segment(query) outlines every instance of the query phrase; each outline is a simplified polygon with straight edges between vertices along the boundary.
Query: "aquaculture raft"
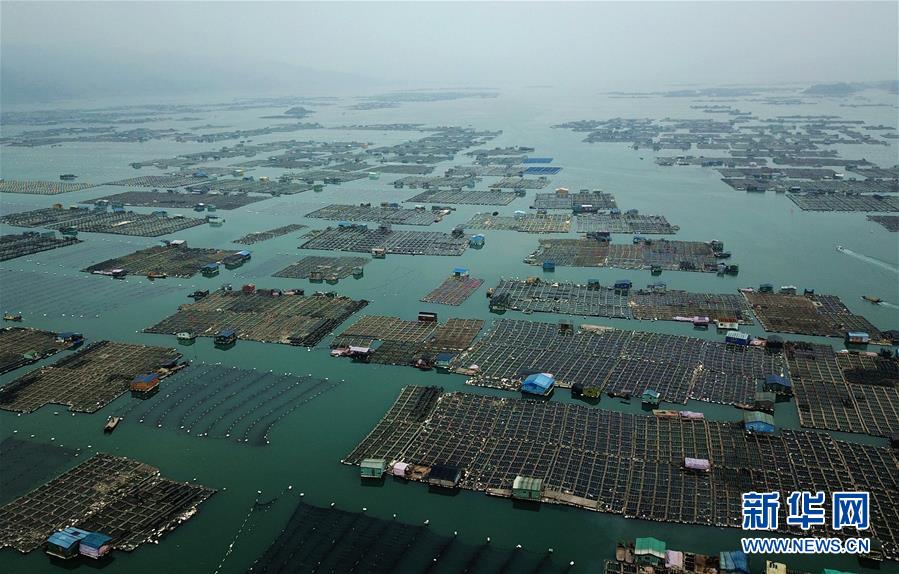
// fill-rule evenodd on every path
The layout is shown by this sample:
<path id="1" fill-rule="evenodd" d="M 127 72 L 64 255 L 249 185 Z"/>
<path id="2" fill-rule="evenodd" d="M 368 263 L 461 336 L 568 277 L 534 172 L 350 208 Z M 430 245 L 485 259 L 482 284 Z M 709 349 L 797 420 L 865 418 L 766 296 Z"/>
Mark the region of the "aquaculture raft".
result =
<path id="1" fill-rule="evenodd" d="M 305 225 L 299 224 L 292 224 L 276 228 L 267 231 L 250 233 L 234 241 L 234 243 L 249 245 L 265 241 L 297 231 L 306 227 Z"/>
<path id="2" fill-rule="evenodd" d="M 228 250 L 189 247 L 185 245 L 170 244 L 162 246 L 156 246 L 136 251 L 130 254 L 100 262 L 82 270 L 83 272 L 104 274 L 115 269 L 122 269 L 128 274 L 147 276 L 151 274 L 161 273 L 171 277 L 179 277 L 186 278 L 191 277 L 201 270 L 204 265 L 221 261 L 235 252 Z"/>
<path id="3" fill-rule="evenodd" d="M 79 337 L 63 339 L 59 338 L 56 333 L 37 329 L 15 327 L 0 329 L 0 375 L 51 356 L 61 350 L 70 348 L 84 340 Z"/>
<path id="4" fill-rule="evenodd" d="M 202 337 L 214 337 L 216 333 L 224 329 L 233 329 L 241 340 L 308 346 L 314 346 L 351 315 L 368 304 L 365 300 L 356 300 L 330 293 L 323 293 L 306 296 L 296 292 L 257 288 L 253 290 L 228 291 L 220 289 L 193 303 L 182 305 L 175 314 L 148 328 L 143 332 L 174 335 L 179 332 L 192 332 Z"/>
<path id="5" fill-rule="evenodd" d="M 337 386 L 340 382 L 306 376 L 282 374 L 199 363 L 193 363 L 190 369 L 167 381 L 165 391 L 149 399 L 135 398 L 121 412 L 127 424 L 136 423 L 197 437 L 229 440 L 243 445 L 262 446 L 269 444 L 269 433 L 275 425 L 296 410 Z"/>
<path id="6" fill-rule="evenodd" d="M 15 193 L 37 195 L 54 195 L 78 191 L 94 187 L 97 184 L 66 182 L 44 181 L 13 181 L 0 179 L 0 193 Z"/>
<path id="7" fill-rule="evenodd" d="M 19 227 L 41 227 L 58 230 L 65 228 L 72 228 L 79 232 L 94 232 L 136 236 L 155 237 L 172 233 L 204 224 L 207 220 L 184 217 L 172 217 L 123 211 L 114 211 L 110 212 L 80 207 L 71 207 L 67 209 L 56 207 L 35 210 L 7 215 L 0 217 L 0 222 Z"/>
<path id="8" fill-rule="evenodd" d="M 873 216 L 867 216 L 867 220 L 877 223 L 883 227 L 888 231 L 893 232 L 899 232 L 899 216 L 885 216 L 887 215 L 880 216 L 877 215 Z"/>
<path id="9" fill-rule="evenodd" d="M 593 239 L 539 239 L 539 248 L 525 259 L 526 264 L 540 265 L 545 261 L 551 261 L 560 266 L 591 267 L 614 267 L 626 269 L 643 269 L 655 267 L 667 270 L 696 271 L 701 272 L 719 272 L 719 264 L 714 251 L 710 243 L 691 241 L 672 241 L 660 239 L 632 244 L 614 244 Z"/>
<path id="10" fill-rule="evenodd" d="M 20 234 L 5 234 L 0 237 L 0 262 L 45 251 L 80 243 L 77 238 L 64 236 L 58 238 L 54 232 L 45 233 L 31 232 L 27 232 Z"/>
<path id="11" fill-rule="evenodd" d="M 638 396 L 648 389 L 657 390 L 664 401 L 684 404 L 690 399 L 726 404 L 751 404 L 756 391 L 769 374 L 785 374 L 786 365 L 781 355 L 767 352 L 761 348 L 730 345 L 720 342 L 673 335 L 603 328 L 575 331 L 570 325 L 514 320 L 499 320 L 472 348 L 453 359 L 451 369 L 470 377 L 469 384 L 517 391 L 522 380 L 530 374 L 542 372 L 553 373 L 558 387 L 569 387 L 579 383 L 583 388 L 623 395 Z"/>
<path id="12" fill-rule="evenodd" d="M 495 190 L 465 190 L 457 189 L 445 190 L 429 189 L 406 200 L 405 203 L 428 203 L 482 205 L 507 205 L 519 197 L 514 193 Z"/>
<path id="13" fill-rule="evenodd" d="M 234 209 L 270 198 L 262 195 L 251 195 L 244 193 L 214 194 L 203 194 L 176 192 L 138 191 L 129 191 L 99 198 L 91 201 L 106 201 L 131 206 L 171 208 L 194 208 L 196 204 L 200 202 L 214 204 L 217 209 L 226 210 Z"/>
<path id="14" fill-rule="evenodd" d="M 775 491 L 809 490 L 815 485 L 825 491 L 871 491 L 878 504 L 880 518 L 872 518 L 871 535 L 882 541 L 885 557 L 899 559 L 899 491 L 895 490 L 896 456 L 891 449 L 838 441 L 823 433 L 785 430 L 771 436 L 746 433 L 739 424 L 631 414 L 572 404 L 458 393 L 443 393 L 439 387 L 404 387 L 396 403 L 366 438 L 343 461 L 348 464 L 359 464 L 365 457 L 399 461 L 426 467 L 419 480 L 427 481 L 427 469 L 450 463 L 463 473 L 459 487 L 508 497 L 515 477 L 522 475 L 544 480 L 541 500 L 647 520 L 738 528 L 742 525 L 740 498 L 744 490 Z M 685 471 L 684 458 L 698 458 L 710 461 L 709 472 Z M 781 522 L 783 533 L 800 533 Z"/>
<path id="15" fill-rule="evenodd" d="M 406 209 L 398 207 L 362 205 L 341 205 L 333 204 L 307 214 L 306 217 L 343 221 L 363 221 L 384 222 L 394 224 L 417 225 L 426 226 L 443 220 L 443 212 L 420 209 Z"/>
<path id="16" fill-rule="evenodd" d="M 680 227 L 671 225 L 664 216 L 623 213 L 621 214 L 582 214 L 577 216 L 577 232 L 599 232 L 603 231 L 612 233 L 645 234 L 675 234 Z"/>
<path id="17" fill-rule="evenodd" d="M 273 274 L 274 277 L 305 279 L 313 278 L 317 275 L 318 280 L 333 278 L 338 279 L 343 279 L 353 274 L 355 268 L 363 266 L 370 262 L 370 258 L 360 257 L 337 257 L 307 256 L 295 263 Z"/>
<path id="18" fill-rule="evenodd" d="M 840 211 L 899 212 L 899 201 L 895 198 L 877 194 L 803 193 L 788 193 L 787 196 L 801 209 L 805 211 L 827 211 L 831 212 Z"/>
<path id="19" fill-rule="evenodd" d="M 597 190 L 580 190 L 579 192 L 571 193 L 561 193 L 557 192 L 549 193 L 539 193 L 535 194 L 534 202 L 532 207 L 539 210 L 541 209 L 564 210 L 572 211 L 575 206 L 589 205 L 595 210 L 611 210 L 617 208 L 617 204 L 613 195 L 608 193 Z"/>
<path id="20" fill-rule="evenodd" d="M 93 413 L 126 392 L 135 376 L 147 373 L 156 373 L 162 378 L 177 370 L 180 356 L 175 349 L 106 341 L 99 341 L 49 366 L 37 369 L 10 382 L 0 389 L 0 409 L 28 413 L 48 404 L 68 405 L 70 411 Z"/>
<path id="21" fill-rule="evenodd" d="M 489 213 L 477 213 L 465 224 L 466 228 L 482 230 L 512 230 L 531 233 L 568 233 L 571 229 L 571 217 L 564 215 L 542 214 L 527 213 L 515 216 L 496 216 Z"/>
<path id="22" fill-rule="evenodd" d="M 872 342 L 886 344 L 890 342 L 883 333 L 863 317 L 852 313 L 837 296 L 831 295 L 746 292 L 742 292 L 766 331 L 843 338 L 851 331 L 861 331 L 869 334 Z"/>
<path id="23" fill-rule="evenodd" d="M 376 248 L 385 249 L 388 254 L 456 256 L 463 254 L 468 246 L 469 237 L 462 234 L 458 236 L 439 232 L 413 231 L 397 231 L 383 225 L 376 229 L 370 229 L 362 224 L 313 231 L 306 235 L 307 239 L 299 248 L 304 249 L 333 250 L 369 253 Z"/>
<path id="24" fill-rule="evenodd" d="M 71 525 L 90 531 L 100 531 L 112 536 L 112 548 L 130 552 L 143 543 L 156 542 L 194 513 L 199 505 L 216 491 L 200 485 L 175 482 L 161 476 L 159 469 L 134 460 L 100 453 L 42 486 L 0 508 L 0 548 L 12 547 L 25 554 L 40 547 L 53 532 Z"/>
<path id="25" fill-rule="evenodd" d="M 454 275 L 449 277 L 439 286 L 420 300 L 423 302 L 436 303 L 456 306 L 460 305 L 483 284 L 483 280 L 464 275 L 459 276 Z"/>

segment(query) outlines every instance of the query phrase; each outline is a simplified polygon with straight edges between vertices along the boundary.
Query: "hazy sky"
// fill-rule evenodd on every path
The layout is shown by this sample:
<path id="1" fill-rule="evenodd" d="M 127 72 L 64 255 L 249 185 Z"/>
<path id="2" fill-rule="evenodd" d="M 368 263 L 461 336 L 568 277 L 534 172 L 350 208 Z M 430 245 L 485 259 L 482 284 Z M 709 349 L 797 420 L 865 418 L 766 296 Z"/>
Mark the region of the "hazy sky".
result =
<path id="1" fill-rule="evenodd" d="M 59 73 L 70 82 L 89 81 L 100 85 L 108 75 L 190 75 L 196 84 L 209 75 L 221 86 L 223 73 L 237 83 L 250 77 L 264 85 L 281 70 L 291 79 L 297 71 L 282 64 L 361 76 L 392 84 L 497 86 L 547 84 L 596 87 L 603 90 L 658 89 L 677 85 L 807 81 L 855 81 L 897 78 L 897 2 L 582 2 L 570 3 L 404 2 L 251 3 L 237 2 L 2 2 L 2 65 L 12 80 L 40 85 Z M 73 74 L 81 65 L 87 68 L 86 74 Z"/>

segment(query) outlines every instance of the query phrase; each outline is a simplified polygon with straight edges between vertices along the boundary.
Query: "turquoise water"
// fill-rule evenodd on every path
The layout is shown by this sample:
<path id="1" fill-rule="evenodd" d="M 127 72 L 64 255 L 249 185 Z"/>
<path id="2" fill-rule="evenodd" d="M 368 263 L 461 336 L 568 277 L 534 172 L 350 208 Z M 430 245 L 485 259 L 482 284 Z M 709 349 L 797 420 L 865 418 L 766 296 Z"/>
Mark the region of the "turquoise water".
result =
<path id="1" fill-rule="evenodd" d="M 517 510 L 507 501 L 467 491 L 452 497 L 432 495 L 425 486 L 388 481 L 381 487 L 361 487 L 356 469 L 338 463 L 381 417 L 405 384 L 438 384 L 447 389 L 481 393 L 499 392 L 464 386 L 464 377 L 376 365 L 360 365 L 328 357 L 326 338 L 316 350 L 242 341 L 229 351 L 216 350 L 207 338 L 182 349 L 187 359 L 346 380 L 275 426 L 269 446 L 257 448 L 148 428 L 128 420 L 113 435 L 102 435 L 103 422 L 131 400 L 125 396 L 93 415 L 72 415 L 53 405 L 27 416 L 0 411 L 0 434 L 81 449 L 82 457 L 98 450 L 139 459 L 160 468 L 166 477 L 196 481 L 219 490 L 193 518 L 156 545 L 146 545 L 131 553 L 117 553 L 108 572 L 213 572 L 220 563 L 254 499 L 276 495 L 289 485 L 310 503 L 344 508 L 413 523 L 430 520 L 430 528 L 443 535 L 457 531 L 464 542 L 522 546 L 537 553 L 552 546 L 560 560 L 575 560 L 577 572 L 596 571 L 614 552 L 615 541 L 649 534 L 667 540 L 670 547 L 709 552 L 738 547 L 740 531 L 653 523 L 544 504 L 538 511 Z M 352 111 L 336 106 L 322 107 L 308 119 L 330 126 L 357 123 L 415 122 L 505 130 L 488 146 L 527 145 L 564 168 L 549 187 L 598 188 L 614 193 L 621 208 L 665 215 L 685 240 L 722 239 L 741 269 L 738 277 L 666 271 L 661 277 L 670 288 L 723 293 L 769 281 L 839 295 L 848 307 L 884 329 L 899 327 L 896 306 L 866 304 L 861 295 L 876 295 L 899 304 L 897 235 L 865 220 L 864 214 L 803 212 L 783 195 L 737 193 L 719 181 L 717 172 L 697 167 L 660 167 L 653 164 L 654 153 L 617 144 L 584 144 L 583 135 L 549 126 L 569 120 L 618 117 L 709 117 L 680 99 L 625 99 L 541 89 L 502 93 L 500 98 L 414 104 L 384 110 Z M 86 244 L 0 263 L 2 310 L 23 313 L 26 325 L 54 330 L 79 330 L 90 340 L 109 339 L 174 346 L 174 338 L 139 332 L 175 310 L 194 289 L 253 282 L 262 287 L 322 288 L 303 281 L 266 277 L 275 269 L 305 255 L 330 253 L 297 250 L 302 231 L 251 246 L 254 258 L 243 267 L 210 279 L 150 281 L 132 276 L 122 283 L 78 273 L 86 265 L 157 243 L 156 239 L 81 233 Z M 521 260 L 536 247 L 538 235 L 488 230 L 486 247 L 458 257 L 391 256 L 369 263 L 361 280 L 346 279 L 330 289 L 372 302 L 363 312 L 413 318 L 419 310 L 436 311 L 440 317 L 490 318 L 484 292 L 500 278 L 541 274 Z M 77 173 L 80 181 L 95 182 L 162 172 L 152 168 L 132 169 L 128 163 L 224 146 L 153 141 L 140 144 L 69 144 L 55 148 L 2 148 L 0 175 L 7 179 L 56 179 L 59 173 Z M 200 226 L 175 235 L 196 246 L 223 247 L 244 234 L 298 222 L 319 229 L 334 222 L 303 218 L 303 214 L 330 203 L 401 201 L 418 192 L 393 188 L 386 174 L 378 181 L 363 180 L 217 213 L 227 221 L 221 228 Z M 239 537 L 222 571 L 243 572 L 285 525 L 293 504 L 284 503 L 257 519 L 251 532 Z M 771 107 L 743 100 L 732 105 L 764 116 L 827 113 L 895 126 L 895 108 L 843 108 L 829 100 L 816 105 Z M 457 266 L 467 267 L 486 284 L 459 308 L 421 303 L 417 300 L 440 283 Z M 316 130 L 254 138 L 254 142 L 284 139 L 353 140 L 390 144 L 423 136 L 414 132 Z M 124 190 L 113 186 L 56 196 L 0 195 L 3 212 L 77 202 Z M 175 127 L 212 123 L 236 129 L 268 125 L 274 121 L 259 119 L 282 109 L 201 113 L 202 119 Z M 654 280 L 647 271 L 557 268 L 554 280 L 631 279 L 639 287 Z M 574 317 L 590 323 L 716 339 L 719 335 L 668 322 L 645 322 Z M 440 224 L 421 229 L 448 231 L 479 211 L 511 212 L 530 206 L 534 191 L 507 206 L 461 206 Z M 57 571 L 40 551 L 26 556 L 0 550 L 0 567 L 10 572 Z M 844 158 L 865 158 L 885 167 L 899 163 L 894 146 L 839 146 Z M 812 557 L 788 560 L 791 568 L 815 571 L 826 565 L 860 572 L 854 559 Z M 741 412 L 730 408 L 691 401 L 689 407 L 717 420 L 738 420 Z M 794 406 L 781 404 L 776 417 L 780 426 L 799 427 Z M 599 408 L 640 410 L 605 397 Z M 560 316 L 535 313 L 529 320 L 556 321 Z M 281 170 L 258 168 L 250 174 L 277 176 Z M 887 441 L 866 437 L 848 438 L 880 445 Z M 841 341 L 803 337 L 841 347 Z M 838 244 L 860 256 L 840 254 Z M 170 122 L 150 123 L 145 127 L 169 127 Z M 0 377 L 4 384 L 21 371 Z M 762 336 L 757 324 L 747 331 Z M 437 174 L 454 162 L 437 165 Z M 899 571 L 894 563 L 880 571 Z M 504 318 L 525 318 L 511 311 Z M 570 400 L 559 392 L 553 400 Z"/>

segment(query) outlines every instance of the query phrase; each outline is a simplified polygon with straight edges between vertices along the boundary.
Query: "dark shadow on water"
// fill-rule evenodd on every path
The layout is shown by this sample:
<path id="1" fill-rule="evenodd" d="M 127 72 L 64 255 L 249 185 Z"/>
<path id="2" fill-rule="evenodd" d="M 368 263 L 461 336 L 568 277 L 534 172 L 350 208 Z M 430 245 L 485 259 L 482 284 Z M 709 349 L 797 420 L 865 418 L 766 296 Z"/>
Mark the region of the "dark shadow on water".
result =
<path id="1" fill-rule="evenodd" d="M 61 569 L 70 571 L 83 567 L 87 569 L 104 569 L 115 561 L 114 551 L 99 559 L 94 559 L 80 556 L 69 560 L 65 560 L 48 555 L 49 562 L 54 566 Z"/>

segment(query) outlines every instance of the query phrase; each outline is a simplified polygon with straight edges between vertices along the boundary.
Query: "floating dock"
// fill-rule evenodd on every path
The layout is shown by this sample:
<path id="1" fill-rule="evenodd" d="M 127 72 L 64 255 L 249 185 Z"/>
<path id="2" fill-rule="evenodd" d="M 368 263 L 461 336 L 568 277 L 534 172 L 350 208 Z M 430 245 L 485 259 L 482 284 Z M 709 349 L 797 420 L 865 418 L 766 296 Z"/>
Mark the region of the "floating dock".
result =
<path id="1" fill-rule="evenodd" d="M 100 453 L 40 487 L 0 508 L 0 548 L 11 547 L 25 554 L 38 549 L 54 531 L 73 525 L 86 530 L 102 532 L 112 537 L 111 545 L 115 550 L 132 551 L 142 544 L 156 542 L 196 512 L 198 506 L 216 491 L 200 485 L 175 482 L 161 476 L 159 469 L 134 460 Z"/>
<path id="2" fill-rule="evenodd" d="M 195 275 L 207 264 L 216 263 L 233 254 L 235 251 L 217 249 L 189 247 L 183 244 L 169 244 L 136 251 L 130 254 L 100 262 L 84 269 L 81 271 L 97 274 L 107 274 L 115 270 L 122 270 L 129 275 L 149 276 L 155 274 L 163 274 L 169 277 L 189 278 Z"/>
<path id="3" fill-rule="evenodd" d="M 247 245 L 251 245 L 260 242 L 267 241 L 274 238 L 289 234 L 307 227 L 301 224 L 292 224 L 261 232 L 256 232 L 250 233 L 232 242 Z"/>
<path id="4" fill-rule="evenodd" d="M 27 232 L 20 234 L 5 234 L 0 237 L 0 262 L 37 253 L 80 243 L 77 238 L 66 236 L 58 237 L 55 232 L 40 233 L 36 232 Z"/>
<path id="5" fill-rule="evenodd" d="M 443 393 L 441 388 L 413 386 L 403 388 L 398 400 L 372 431 L 343 461 L 354 465 L 369 457 L 423 466 L 429 469 L 449 463 L 461 474 L 460 488 L 499 494 L 509 491 L 517 475 L 542 479 L 541 500 L 634 518 L 663 522 L 737 528 L 742 524 L 740 497 L 746 490 L 769 491 L 809 490 L 816 487 L 826 491 L 870 491 L 878 503 L 880 517 L 872 516 L 871 535 L 882 541 L 886 558 L 899 559 L 899 495 L 894 487 L 897 462 L 894 450 L 840 441 L 818 432 L 785 430 L 771 435 L 747 434 L 738 423 L 656 417 L 610 411 L 582 405 L 458 393 Z M 685 458 L 705 459 L 710 462 L 710 471 L 685 471 Z M 796 534 L 783 523 L 782 532 Z M 427 471 L 417 480 L 428 481 Z"/>
<path id="6" fill-rule="evenodd" d="M 331 278 L 339 280 L 353 275 L 355 268 L 364 266 L 370 262 L 371 258 L 359 257 L 339 257 L 307 256 L 295 263 L 273 274 L 274 277 L 301 279 L 327 280 Z"/>
<path id="7" fill-rule="evenodd" d="M 764 348 L 735 346 L 720 342 L 682 336 L 604 328 L 583 328 L 576 332 L 571 325 L 513 320 L 498 320 L 471 348 L 454 359 L 451 369 L 470 377 L 469 384 L 516 391 L 527 375 L 543 372 L 553 373 L 558 387 L 571 387 L 576 384 L 598 395 L 603 392 L 639 397 L 647 388 L 659 392 L 663 401 L 684 404 L 691 399 L 731 405 L 751 404 L 755 393 L 770 374 L 783 375 L 787 370 L 782 354 L 766 352 Z"/>
<path id="8" fill-rule="evenodd" d="M 469 245 L 469 237 L 463 234 L 457 236 L 446 233 L 436 232 L 395 230 L 383 225 L 373 230 L 364 225 L 352 225 L 313 231 L 306 235 L 307 239 L 299 248 L 304 249 L 332 250 L 371 253 L 373 249 L 384 249 L 386 254 L 455 256 L 462 255 Z"/>
<path id="9" fill-rule="evenodd" d="M 42 227 L 56 230 L 73 229 L 79 232 L 90 232 L 137 236 L 154 237 L 173 233 L 207 223 L 202 219 L 183 217 L 170 217 L 161 215 L 143 214 L 126 211 L 109 211 L 77 207 L 66 208 L 53 207 L 6 215 L 0 218 L 0 222 L 19 227 Z"/>
<path id="10" fill-rule="evenodd" d="M 365 300 L 355 300 L 331 293 L 306 296 L 296 292 L 271 289 L 254 288 L 254 289 L 228 291 L 220 289 L 193 303 L 182 305 L 175 314 L 144 330 L 149 333 L 174 335 L 179 332 L 192 332 L 201 337 L 214 337 L 216 333 L 224 329 L 233 329 L 241 340 L 308 346 L 314 346 L 351 315 L 368 304 Z"/>
<path id="11" fill-rule="evenodd" d="M 447 278 L 442 284 L 422 298 L 421 301 L 425 302 L 457 306 L 460 305 L 483 284 L 483 280 L 471 277 L 467 275 L 454 275 Z"/>
<path id="12" fill-rule="evenodd" d="M 107 341 L 98 341 L 73 354 L 65 357 L 52 365 L 35 370 L 12 381 L 0 388 L 0 409 L 24 413 L 30 413 L 48 404 L 68 405 L 70 411 L 89 413 L 95 412 L 126 392 L 134 377 L 146 373 L 156 373 L 162 378 L 178 370 L 181 356 L 175 349 Z"/>
<path id="13" fill-rule="evenodd" d="M 270 431 L 287 416 L 338 385 L 341 381 L 319 379 L 308 376 L 291 375 L 198 363 L 193 363 L 190 369 L 166 381 L 165 392 L 148 399 L 133 398 L 122 413 L 127 424 L 138 424 L 189 435 L 194 437 L 226 440 L 249 446 L 264 446 L 268 444 Z"/>

